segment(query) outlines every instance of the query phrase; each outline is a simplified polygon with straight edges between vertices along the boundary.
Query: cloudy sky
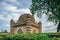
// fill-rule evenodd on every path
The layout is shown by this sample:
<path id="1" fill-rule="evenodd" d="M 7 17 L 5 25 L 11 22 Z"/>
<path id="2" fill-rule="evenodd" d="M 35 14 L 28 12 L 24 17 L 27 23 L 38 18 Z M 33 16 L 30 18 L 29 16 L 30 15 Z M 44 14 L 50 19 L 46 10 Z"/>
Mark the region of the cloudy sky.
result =
<path id="1" fill-rule="evenodd" d="M 24 13 L 30 13 L 31 15 L 29 8 L 31 5 L 31 0 L 0 0 L 0 31 L 3 30 L 11 31 L 10 30 L 10 20 L 12 19 L 16 21 L 19 17 L 21 15 Z M 57 28 L 56 30 L 57 26 L 56 24 L 55 26 L 55 24 L 51 22 L 47 22 L 47 16 L 44 14 L 43 14 L 41 19 L 37 18 L 36 14 L 35 16 L 34 16 L 36 20 L 36 22 L 37 22 L 41 21 L 42 23 L 42 32 L 56 32 Z"/>

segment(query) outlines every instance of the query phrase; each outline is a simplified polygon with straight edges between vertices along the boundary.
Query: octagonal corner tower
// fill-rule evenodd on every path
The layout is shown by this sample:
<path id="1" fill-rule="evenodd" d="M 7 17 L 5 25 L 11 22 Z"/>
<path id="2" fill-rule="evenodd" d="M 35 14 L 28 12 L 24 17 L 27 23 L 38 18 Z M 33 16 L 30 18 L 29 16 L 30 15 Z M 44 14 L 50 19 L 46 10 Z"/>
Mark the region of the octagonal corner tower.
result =
<path id="1" fill-rule="evenodd" d="M 22 14 L 19 18 L 16 24 L 14 21 L 10 22 L 11 27 L 10 25 L 11 31 L 11 33 L 15 34 L 22 33 L 38 33 L 42 31 L 42 30 L 41 26 L 35 23 L 35 21 L 34 17 L 30 14 Z"/>

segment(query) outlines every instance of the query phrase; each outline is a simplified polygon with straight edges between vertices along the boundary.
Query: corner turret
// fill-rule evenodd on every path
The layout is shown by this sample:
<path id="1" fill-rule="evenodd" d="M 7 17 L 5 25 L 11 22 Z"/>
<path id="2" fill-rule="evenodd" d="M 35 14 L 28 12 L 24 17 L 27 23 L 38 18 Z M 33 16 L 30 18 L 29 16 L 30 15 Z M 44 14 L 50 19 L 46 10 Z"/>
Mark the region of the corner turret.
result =
<path id="1" fill-rule="evenodd" d="M 12 18 L 10 21 L 10 28 L 11 34 L 13 31 L 13 27 L 14 29 L 13 25 L 14 27 L 15 23 Z"/>
<path id="2" fill-rule="evenodd" d="M 38 24 L 40 26 L 42 26 L 42 24 L 40 20 Z"/>
<path id="3" fill-rule="evenodd" d="M 42 32 L 42 24 L 40 20 L 38 24 L 40 28 L 40 32 Z"/>
<path id="4" fill-rule="evenodd" d="M 10 24 L 12 27 L 13 25 L 14 27 L 15 23 L 13 19 L 11 19 Z"/>

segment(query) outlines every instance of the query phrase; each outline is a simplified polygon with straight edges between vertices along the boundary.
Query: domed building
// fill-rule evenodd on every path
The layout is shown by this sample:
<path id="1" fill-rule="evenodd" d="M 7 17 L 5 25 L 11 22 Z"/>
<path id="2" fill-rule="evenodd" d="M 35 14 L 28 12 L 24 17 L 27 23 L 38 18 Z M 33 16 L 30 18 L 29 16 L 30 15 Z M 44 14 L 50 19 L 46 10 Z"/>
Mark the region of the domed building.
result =
<path id="1" fill-rule="evenodd" d="M 42 30 L 42 28 L 40 24 L 42 23 L 38 24 L 36 24 L 35 21 L 34 17 L 30 14 L 24 14 L 22 15 L 21 15 L 16 23 L 15 23 L 13 19 L 11 19 L 10 24 L 10 29 L 11 33 L 15 34 L 22 33 L 40 33 Z"/>

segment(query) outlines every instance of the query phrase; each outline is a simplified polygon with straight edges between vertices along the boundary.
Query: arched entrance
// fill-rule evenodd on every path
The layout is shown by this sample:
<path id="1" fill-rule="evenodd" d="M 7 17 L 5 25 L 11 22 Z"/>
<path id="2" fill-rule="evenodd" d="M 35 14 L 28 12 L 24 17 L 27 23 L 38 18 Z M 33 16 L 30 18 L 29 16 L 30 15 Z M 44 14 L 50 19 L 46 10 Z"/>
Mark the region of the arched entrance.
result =
<path id="1" fill-rule="evenodd" d="M 20 30 L 19 28 L 18 33 L 23 33 L 21 29 Z"/>

